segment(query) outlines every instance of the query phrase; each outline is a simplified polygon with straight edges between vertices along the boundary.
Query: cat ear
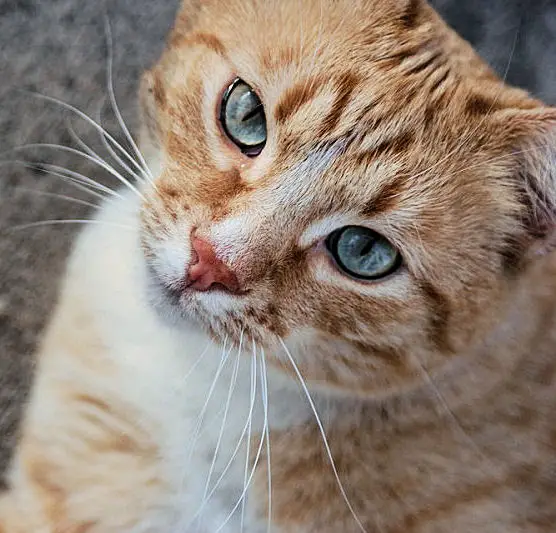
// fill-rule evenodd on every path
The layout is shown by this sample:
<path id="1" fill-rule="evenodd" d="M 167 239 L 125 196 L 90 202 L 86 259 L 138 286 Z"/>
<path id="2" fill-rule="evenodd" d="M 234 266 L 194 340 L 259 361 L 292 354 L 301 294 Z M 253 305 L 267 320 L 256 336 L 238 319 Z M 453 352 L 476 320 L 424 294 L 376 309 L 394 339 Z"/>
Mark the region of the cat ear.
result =
<path id="1" fill-rule="evenodd" d="M 141 126 L 139 132 L 139 143 L 144 156 L 148 159 L 160 150 L 161 142 L 161 138 L 160 109 L 163 105 L 164 96 L 163 89 L 156 74 L 156 68 L 146 71 L 141 78 L 139 90 L 139 111 L 141 119 L 140 122 Z"/>
<path id="2" fill-rule="evenodd" d="M 175 39 L 179 39 L 187 35 L 195 25 L 196 22 L 203 5 L 207 3 L 207 0 L 182 0 L 181 4 L 178 10 L 173 29 L 170 36 L 171 41 Z"/>
<path id="3" fill-rule="evenodd" d="M 528 252 L 534 254 L 545 253 L 556 248 L 556 108 L 539 107 L 525 110 L 508 110 L 497 113 L 495 126 L 509 145 L 516 162 L 514 177 L 517 181 L 517 187 L 520 193 L 523 210 L 522 220 L 528 239 L 534 246 Z"/>

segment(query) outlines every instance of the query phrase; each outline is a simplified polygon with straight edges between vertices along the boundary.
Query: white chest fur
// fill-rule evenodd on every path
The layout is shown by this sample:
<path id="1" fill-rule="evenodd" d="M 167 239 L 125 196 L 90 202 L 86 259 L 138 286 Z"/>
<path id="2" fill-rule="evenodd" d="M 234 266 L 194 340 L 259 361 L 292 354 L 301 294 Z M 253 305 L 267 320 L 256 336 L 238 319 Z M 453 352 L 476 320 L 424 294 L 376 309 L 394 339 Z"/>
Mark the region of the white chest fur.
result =
<path id="1" fill-rule="evenodd" d="M 96 318 L 108 351 L 108 357 L 117 369 L 108 388 L 141 413 L 140 423 L 156 438 L 159 454 L 160 468 L 167 484 L 166 500 L 149 512 L 137 531 L 171 531 L 177 533 L 236 533 L 241 530 L 244 488 L 252 478 L 254 460 L 265 455 L 267 443 L 264 439 L 266 423 L 270 431 L 300 423 L 310 417 L 310 409 L 306 399 L 295 384 L 268 368 L 264 371 L 264 362 L 256 348 L 245 343 L 241 355 L 238 349 L 214 344 L 197 325 L 187 324 L 177 329 L 165 325 L 148 306 L 144 289 L 144 271 L 138 237 L 135 201 L 127 195 L 123 200 L 106 205 L 97 217 L 100 224 L 90 227 L 81 237 L 70 265 L 65 291 L 79 291 Z M 244 518 L 245 533 L 267 530 L 246 512 Z M 248 443 L 251 451 L 247 458 Z"/>

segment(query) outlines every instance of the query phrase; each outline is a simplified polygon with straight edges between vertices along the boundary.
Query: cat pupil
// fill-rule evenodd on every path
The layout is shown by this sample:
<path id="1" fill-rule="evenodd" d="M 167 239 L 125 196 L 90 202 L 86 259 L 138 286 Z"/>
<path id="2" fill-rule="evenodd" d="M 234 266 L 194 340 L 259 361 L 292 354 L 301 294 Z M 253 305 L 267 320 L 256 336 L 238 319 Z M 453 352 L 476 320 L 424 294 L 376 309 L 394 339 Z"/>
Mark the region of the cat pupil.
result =
<path id="1" fill-rule="evenodd" d="M 250 119 L 259 113 L 263 108 L 262 103 L 258 105 L 253 109 L 253 110 L 249 112 L 243 117 L 242 122 L 244 122 Z"/>
<path id="2" fill-rule="evenodd" d="M 364 256 L 368 254 L 369 254 L 373 247 L 374 243 L 374 241 L 369 239 L 366 243 L 362 248 L 360 252 L 360 256 Z"/>

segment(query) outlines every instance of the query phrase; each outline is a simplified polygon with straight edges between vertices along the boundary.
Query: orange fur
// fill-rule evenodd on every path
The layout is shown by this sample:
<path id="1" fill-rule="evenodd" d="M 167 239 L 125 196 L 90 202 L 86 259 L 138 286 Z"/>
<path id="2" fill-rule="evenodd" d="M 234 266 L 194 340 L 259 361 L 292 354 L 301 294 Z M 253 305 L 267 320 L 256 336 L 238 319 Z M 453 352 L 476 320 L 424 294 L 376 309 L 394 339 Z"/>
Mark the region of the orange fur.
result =
<path id="1" fill-rule="evenodd" d="M 161 169 L 140 208 L 140 232 L 135 246 L 151 268 L 163 263 L 162 247 L 184 264 L 190 231 L 213 243 L 219 259 L 233 271 L 243 291 L 233 305 L 197 297 L 179 300 L 175 314 L 196 319 L 218 344 L 240 346 L 244 338 L 265 349 L 272 371 L 297 379 L 280 343 L 284 341 L 314 395 L 351 511 L 332 472 L 320 430 L 313 420 L 271 428 L 270 451 L 264 450 L 250 495 L 251 533 L 262 531 L 269 502 L 266 476 L 272 472 L 272 526 L 275 533 L 358 532 L 387 533 L 550 532 L 556 521 L 556 427 L 553 421 L 556 393 L 556 257 L 552 251 L 556 210 L 556 112 L 521 90 L 506 86 L 422 0 L 325 1 L 185 0 L 161 61 L 143 78 L 140 97 L 143 116 L 142 149 L 159 160 Z M 128 399 L 117 387 L 127 378 L 119 357 L 133 370 L 140 347 L 127 337 L 117 349 L 99 308 L 93 309 L 75 266 L 41 352 L 37 387 L 12 473 L 12 491 L 0 506 L 0 532 L 136 532 L 148 511 L 169 517 L 174 487 L 162 450 L 169 432 L 146 399 Z M 367 226 L 386 236 L 401 252 L 404 267 L 383 281 L 364 283 L 341 275 L 318 242 L 323 236 L 314 228 L 328 220 Z M 254 87 L 265 107 L 269 140 L 260 156 L 248 159 L 228 139 L 217 120 L 222 92 L 237 75 Z M 77 265 L 88 254 L 85 244 L 75 254 Z M 163 348 L 149 352 L 147 359 L 165 358 Z M 53 403 L 47 420 L 40 402 Z"/>

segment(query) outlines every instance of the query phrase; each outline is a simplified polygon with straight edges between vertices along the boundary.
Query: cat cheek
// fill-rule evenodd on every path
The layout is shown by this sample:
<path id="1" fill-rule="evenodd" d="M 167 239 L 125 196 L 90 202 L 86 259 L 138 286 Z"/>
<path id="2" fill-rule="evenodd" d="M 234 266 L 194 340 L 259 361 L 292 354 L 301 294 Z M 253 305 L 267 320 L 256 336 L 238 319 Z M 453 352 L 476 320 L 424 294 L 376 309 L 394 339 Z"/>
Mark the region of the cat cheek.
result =
<path id="1" fill-rule="evenodd" d="M 176 243 L 169 240 L 159 241 L 154 248 L 156 257 L 155 268 L 158 272 L 166 278 L 180 282 L 184 277 L 186 266 L 191 261 L 191 252 L 188 248 L 176 246 Z"/>

